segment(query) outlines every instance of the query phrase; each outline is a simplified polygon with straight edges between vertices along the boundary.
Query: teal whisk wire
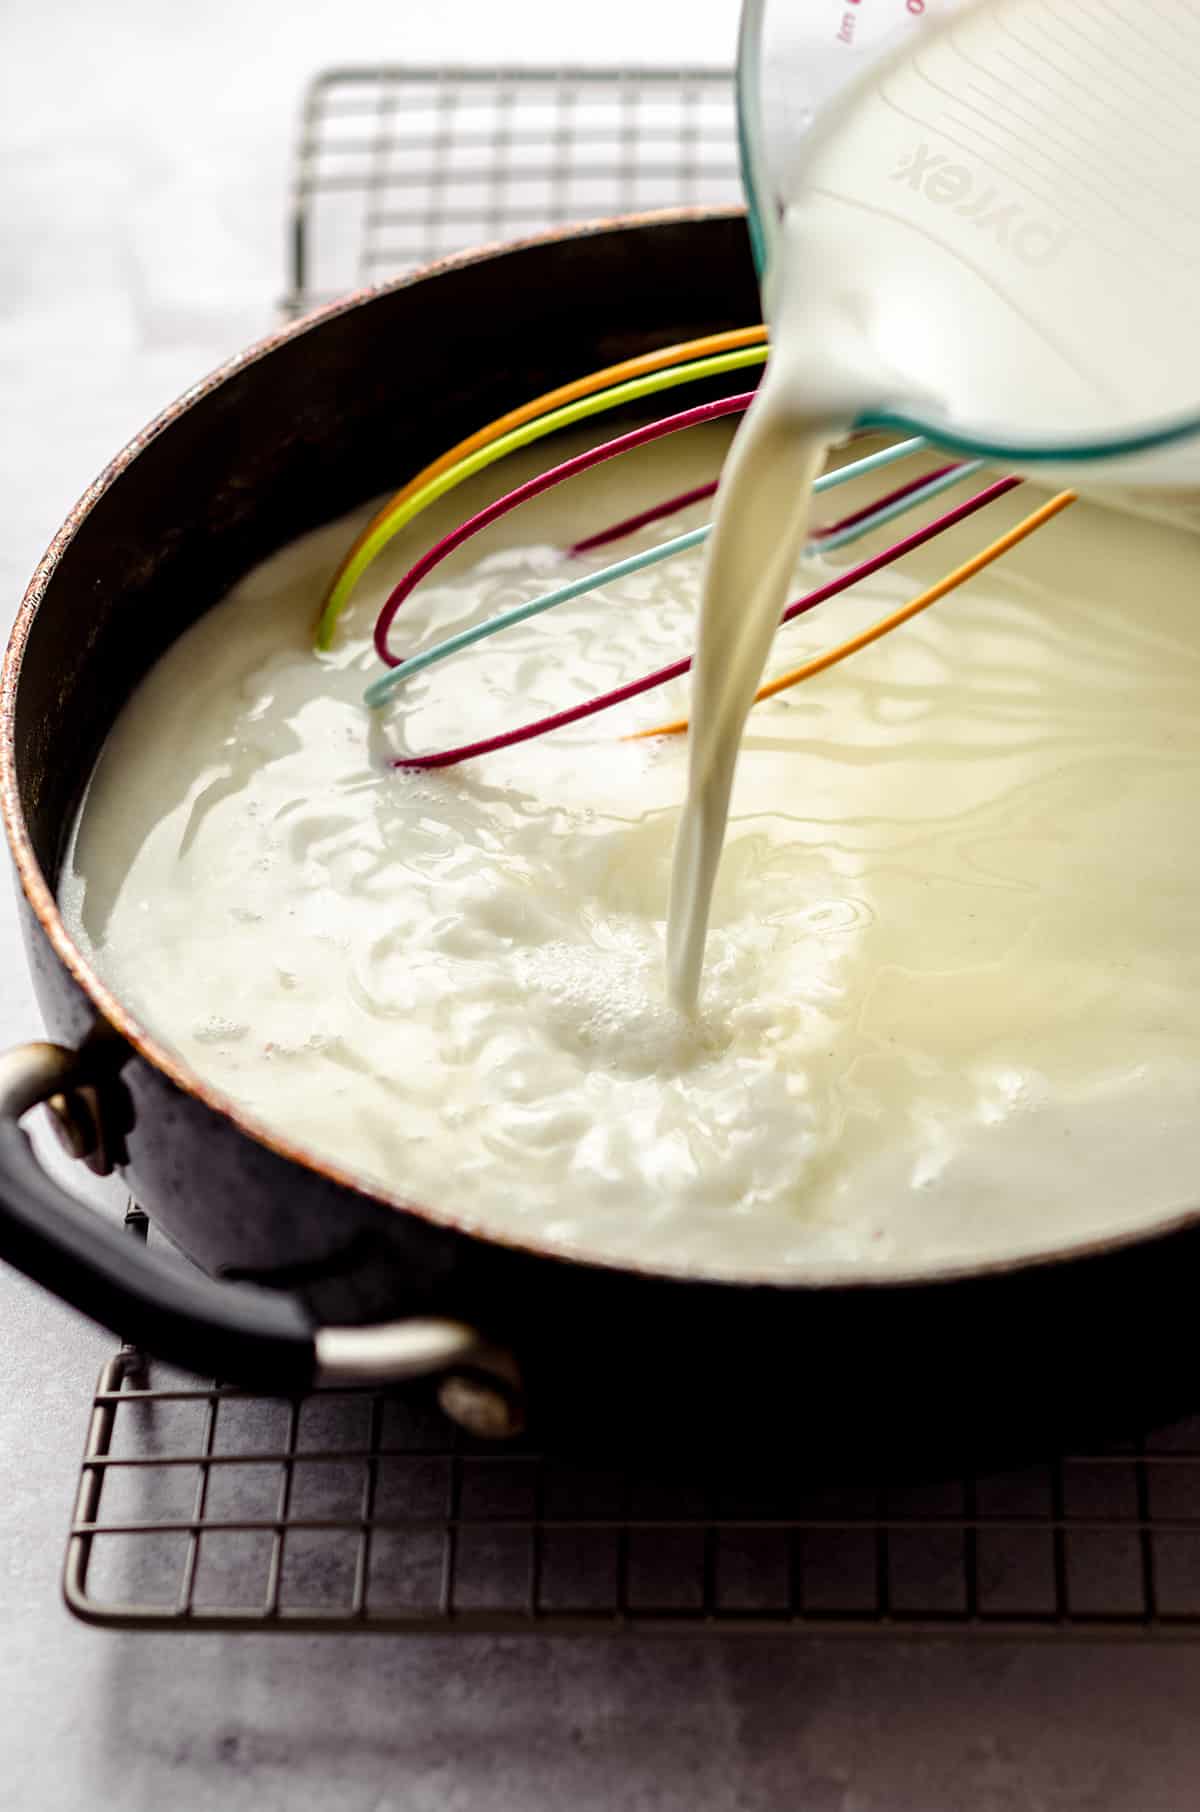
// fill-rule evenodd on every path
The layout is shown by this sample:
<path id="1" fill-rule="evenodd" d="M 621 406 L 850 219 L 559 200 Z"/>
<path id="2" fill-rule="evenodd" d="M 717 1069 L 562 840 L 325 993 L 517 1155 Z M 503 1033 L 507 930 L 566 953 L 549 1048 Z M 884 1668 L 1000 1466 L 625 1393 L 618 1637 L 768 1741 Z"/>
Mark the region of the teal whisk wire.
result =
<path id="1" fill-rule="evenodd" d="M 567 583 L 480 624 L 473 625 L 407 658 L 371 683 L 364 691 L 364 702 L 372 709 L 384 704 L 394 691 L 420 672 L 501 631 L 527 621 L 551 609 L 701 545 L 712 532 L 711 522 Z M 884 523 L 934 497 L 980 468 L 977 461 L 931 480 L 927 486 L 867 516 L 845 530 L 820 541 L 822 551 L 850 544 Z M 884 468 L 927 447 L 924 437 L 913 437 L 824 474 L 812 487 L 818 495 Z"/>

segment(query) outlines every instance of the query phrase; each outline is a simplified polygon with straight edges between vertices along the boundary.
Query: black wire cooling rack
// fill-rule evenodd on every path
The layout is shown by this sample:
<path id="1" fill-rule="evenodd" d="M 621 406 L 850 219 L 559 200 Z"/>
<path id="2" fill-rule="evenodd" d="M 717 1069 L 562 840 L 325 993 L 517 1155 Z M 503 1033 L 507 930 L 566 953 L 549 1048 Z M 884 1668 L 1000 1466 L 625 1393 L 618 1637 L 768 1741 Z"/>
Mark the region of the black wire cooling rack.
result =
<path id="1" fill-rule="evenodd" d="M 148 1372 L 126 1353 L 104 1368 L 97 1391 L 66 1569 L 67 1602 L 85 1621 L 139 1628 L 544 1632 L 836 1630 L 1193 1635 L 1200 1629 L 1200 1424 L 1161 1430 L 1140 1448 L 1073 1455 L 1017 1471 L 905 1485 L 791 1479 L 786 1487 L 737 1475 L 656 1478 L 610 1466 L 591 1468 L 526 1447 L 486 1448 L 450 1436 L 433 1407 L 379 1392 L 328 1392 L 287 1403 Z"/>
<path id="2" fill-rule="evenodd" d="M 126 1628 L 552 1633 L 833 1631 L 1193 1636 L 1200 1634 L 1200 1417 L 1095 1451 L 1064 1454 L 1019 1469 L 900 1483 L 857 1469 L 853 1481 L 783 1467 L 780 1455 L 653 1474 L 613 1462 L 588 1465 L 522 1444 L 487 1446 L 450 1431 L 430 1397 L 336 1389 L 285 1402 L 166 1372 L 126 1348 L 103 1368 L 94 1401 L 64 1574 L 67 1605 L 85 1621 Z M 131 1210 L 132 1230 L 145 1234 L 145 1216 Z"/>
<path id="3" fill-rule="evenodd" d="M 526 1445 L 485 1448 L 450 1430 L 430 1398 L 335 1390 L 288 1403 L 169 1373 L 126 1348 L 103 1369 L 92 1408 L 63 1581 L 68 1606 L 86 1622 L 130 1628 L 440 1632 L 817 1631 L 1200 1636 L 1200 1418 L 1009 1472 L 957 1474 L 918 1485 L 874 1478 L 864 1455 L 852 1482 L 781 1468 L 780 1456 L 764 1454 L 760 1466 L 653 1477 L 642 1468 L 570 1462 Z M 366 69 L 329 72 L 314 81 L 304 105 L 292 218 L 289 310 L 294 311 L 461 246 L 627 209 L 738 198 L 731 81 L 722 71 Z M 145 1216 L 130 1210 L 131 1235 L 145 1237 Z"/>

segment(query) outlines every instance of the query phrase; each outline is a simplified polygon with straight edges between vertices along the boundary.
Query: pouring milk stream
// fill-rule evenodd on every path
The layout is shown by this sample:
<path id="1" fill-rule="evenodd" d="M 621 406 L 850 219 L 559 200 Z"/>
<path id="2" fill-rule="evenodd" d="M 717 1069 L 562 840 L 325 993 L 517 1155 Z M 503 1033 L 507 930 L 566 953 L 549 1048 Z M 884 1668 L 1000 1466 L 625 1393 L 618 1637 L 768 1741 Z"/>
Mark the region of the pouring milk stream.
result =
<path id="1" fill-rule="evenodd" d="M 1193 331 L 1200 276 L 1200 218 L 1192 179 L 1200 129 L 1200 3 L 1187 0 L 979 0 L 815 0 L 771 7 L 750 0 L 744 12 L 738 83 L 744 170 L 773 351 L 770 366 L 725 468 L 706 566 L 694 676 L 687 801 L 675 848 L 668 927 L 669 989 L 677 1006 L 693 1009 L 741 735 L 807 531 L 812 486 L 829 442 L 856 425 L 930 434 L 941 445 L 991 456 L 1020 471 L 1087 485 L 1182 489 L 1200 483 L 1200 339 Z"/>

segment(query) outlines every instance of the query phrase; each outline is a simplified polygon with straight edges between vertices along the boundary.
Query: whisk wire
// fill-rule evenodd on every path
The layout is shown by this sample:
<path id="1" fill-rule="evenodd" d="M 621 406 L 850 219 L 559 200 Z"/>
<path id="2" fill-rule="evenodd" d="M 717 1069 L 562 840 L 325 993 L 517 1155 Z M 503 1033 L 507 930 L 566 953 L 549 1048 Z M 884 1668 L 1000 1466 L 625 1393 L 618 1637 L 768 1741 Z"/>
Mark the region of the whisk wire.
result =
<path id="1" fill-rule="evenodd" d="M 1000 537 L 903 606 L 837 646 L 764 684 L 756 691 L 753 703 L 763 702 L 827 670 L 901 626 L 963 584 L 1076 500 L 1076 493 L 1067 490 L 1055 496 Z M 687 717 L 634 732 L 625 740 L 638 740 L 684 733 L 690 725 Z"/>
<path id="2" fill-rule="evenodd" d="M 381 700 L 397 681 L 402 663 L 388 649 L 387 637 L 398 610 L 423 578 L 460 545 L 522 504 L 598 464 L 682 430 L 744 411 L 752 398 L 748 393 L 695 407 L 632 430 L 542 472 L 484 508 L 445 536 L 414 565 L 389 595 L 375 624 L 374 639 L 377 656 L 394 670 L 368 689 Z M 645 566 L 663 555 L 657 548 L 632 557 L 634 563 Z M 519 608 L 527 616 L 549 607 L 545 600 L 536 599 Z M 595 588 L 598 575 L 586 575 L 572 595 Z M 483 634 L 494 633 L 491 625 L 480 625 Z M 707 531 L 694 531 L 692 545 Z M 412 671 L 405 663 L 404 678 Z M 630 571 L 630 561 L 619 563 Z"/>
<path id="3" fill-rule="evenodd" d="M 611 708 L 686 674 L 692 665 L 690 657 L 684 657 L 666 666 L 591 699 L 510 730 L 428 754 L 395 756 L 392 767 L 425 770 L 445 768 L 537 738 Z M 781 618 L 781 624 L 789 622 L 896 562 L 1018 487 L 1022 480 L 1011 476 L 997 480 L 932 522 L 919 528 L 900 541 L 839 574 L 820 587 L 788 606 Z"/>
<path id="4" fill-rule="evenodd" d="M 641 400 L 668 388 L 761 364 L 766 360 L 765 329 L 758 327 L 709 336 L 639 357 L 577 379 L 489 423 L 424 468 L 374 516 L 345 555 L 325 595 L 314 634 L 317 651 L 328 650 L 338 621 L 359 579 L 387 544 L 403 527 L 450 490 L 512 452 L 596 414 Z"/>
<path id="5" fill-rule="evenodd" d="M 392 669 L 365 688 L 364 701 L 371 709 L 382 705 L 399 686 L 435 664 L 495 634 L 529 620 L 546 611 L 699 546 L 711 535 L 710 523 L 567 583 L 479 624 L 471 626 L 402 661 L 390 653 L 385 641 L 396 614 L 420 581 L 456 547 L 520 503 L 609 458 L 685 427 L 748 407 L 749 395 L 688 411 L 604 444 L 539 476 L 482 511 L 442 541 L 408 572 L 388 598 L 375 628 L 376 652 Z M 866 535 L 875 527 L 935 496 L 980 468 L 978 461 L 947 469 L 917 486 L 904 485 L 890 504 L 885 500 L 871 512 L 857 514 L 840 532 L 809 546 L 839 547 Z M 915 438 L 878 451 L 823 475 L 814 486 L 814 493 L 822 493 L 887 466 L 924 448 L 924 440 Z"/>
<path id="6" fill-rule="evenodd" d="M 677 385 L 738 370 L 766 359 L 765 329 L 756 326 L 666 348 L 576 379 L 489 423 L 426 466 L 377 513 L 345 556 L 326 594 L 317 630 L 317 649 L 328 648 L 336 622 L 362 572 L 402 527 L 448 491 L 507 455 L 561 428 Z M 453 549 L 519 504 L 603 460 L 697 423 L 746 409 L 753 393 L 706 404 L 638 429 L 562 463 L 511 491 L 438 542 L 393 589 L 375 625 L 375 649 L 389 670 L 366 689 L 366 703 L 377 707 L 404 680 L 499 631 L 701 544 L 712 530 L 707 524 L 580 578 L 400 661 L 387 647 L 388 632 L 398 610 L 417 584 Z M 762 686 L 756 703 L 826 670 L 899 626 L 962 584 L 1075 500 L 1074 492 L 1063 492 L 901 608 L 845 642 Z M 395 767 L 439 768 L 507 747 L 573 723 L 679 677 L 692 666 L 686 658 L 575 706 L 503 733 L 425 755 L 398 756 Z M 978 473 L 982 460 L 954 462 L 902 484 L 887 495 L 817 532 L 809 548 L 833 552 Z M 1013 489 L 1021 481 L 1012 476 L 995 481 L 975 496 L 794 602 L 782 613 L 781 624 L 857 584 Z M 608 544 L 715 493 L 712 482 L 684 492 L 576 543 L 569 553 L 579 554 Z M 813 488 L 817 494 L 875 471 L 929 446 L 925 436 L 914 436 L 822 475 Z M 632 733 L 631 740 L 682 733 L 686 718 Z"/>

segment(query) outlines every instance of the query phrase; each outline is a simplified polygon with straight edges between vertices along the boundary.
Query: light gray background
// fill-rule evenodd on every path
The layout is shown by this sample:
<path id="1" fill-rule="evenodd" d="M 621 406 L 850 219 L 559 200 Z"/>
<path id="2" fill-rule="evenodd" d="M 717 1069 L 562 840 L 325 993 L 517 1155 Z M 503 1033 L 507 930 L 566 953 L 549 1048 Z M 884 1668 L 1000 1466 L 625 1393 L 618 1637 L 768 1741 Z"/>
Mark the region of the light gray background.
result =
<path id="1" fill-rule="evenodd" d="M 58 1604 L 57 1577 L 90 1386 L 113 1342 L 0 1269 L 0 1808 L 71 1809 L 339 1807 L 340 1812 L 624 1807 L 636 1812 L 739 1808 L 795 1812 L 1177 1812 L 1196 1803 L 1200 1786 L 1200 1649 L 938 1642 L 661 1640 L 626 1643 L 117 1636 L 76 1627 Z M 270 323 L 282 282 L 282 210 L 297 101 L 306 75 L 326 63 L 379 59 L 730 61 L 736 24 L 734 0 L 603 0 L 602 6 L 537 0 L 340 0 L 322 7 L 271 0 L 0 1 L 0 592 L 5 628 L 28 575 L 59 519 L 108 455 L 162 403 Z M 0 896 L 0 1039 L 33 1036 L 38 1026 L 7 892 Z"/>

